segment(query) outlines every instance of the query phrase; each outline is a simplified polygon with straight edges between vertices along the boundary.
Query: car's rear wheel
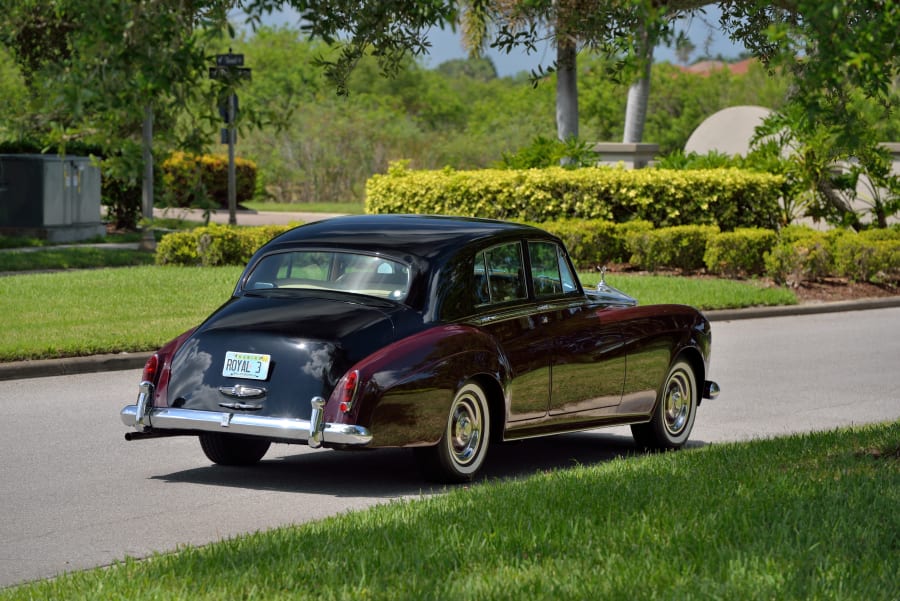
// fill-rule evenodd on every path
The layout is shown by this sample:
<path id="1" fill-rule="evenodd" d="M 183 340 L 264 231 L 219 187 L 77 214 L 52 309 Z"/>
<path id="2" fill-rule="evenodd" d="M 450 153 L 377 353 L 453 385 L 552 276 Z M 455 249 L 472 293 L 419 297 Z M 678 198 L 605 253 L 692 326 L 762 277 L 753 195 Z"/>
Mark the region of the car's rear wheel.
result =
<path id="1" fill-rule="evenodd" d="M 416 449 L 416 455 L 424 475 L 429 479 L 441 482 L 455 483 L 471 481 L 482 465 L 488 450 L 490 435 L 490 417 L 487 397 L 484 391 L 478 384 L 471 382 L 461 387 L 454 397 L 442 438 L 436 446 Z"/>
<path id="2" fill-rule="evenodd" d="M 270 447 L 270 441 L 262 439 L 231 434 L 207 433 L 201 433 L 199 437 L 202 449 L 209 460 L 219 465 L 242 466 L 252 465 L 260 461 Z"/>
<path id="3" fill-rule="evenodd" d="M 689 362 L 680 358 L 670 368 L 660 393 L 650 422 L 631 426 L 633 437 L 639 446 L 656 449 L 676 449 L 682 447 L 687 441 L 693 426 L 698 401 L 696 379 L 693 369 Z"/>

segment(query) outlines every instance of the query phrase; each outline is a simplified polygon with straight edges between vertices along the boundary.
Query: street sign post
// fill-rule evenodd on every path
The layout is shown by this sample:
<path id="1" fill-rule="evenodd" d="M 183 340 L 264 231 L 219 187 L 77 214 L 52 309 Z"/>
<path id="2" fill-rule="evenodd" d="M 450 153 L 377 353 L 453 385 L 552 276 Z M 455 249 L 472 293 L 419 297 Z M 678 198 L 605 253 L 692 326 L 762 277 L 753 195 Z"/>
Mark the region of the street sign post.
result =
<path id="1" fill-rule="evenodd" d="M 215 80 L 232 81 L 240 80 L 244 79 L 248 80 L 252 79 L 252 69 L 244 67 L 231 67 L 217 66 L 215 67 L 209 67 L 208 73 L 210 78 Z"/>
<path id="2" fill-rule="evenodd" d="M 251 77 L 251 69 L 244 66 L 244 54 L 233 54 L 230 50 L 227 54 L 216 54 L 216 67 L 209 67 L 209 78 L 221 81 L 227 86 L 228 92 L 226 99 L 219 107 L 219 112 L 228 127 L 221 129 L 221 142 L 228 145 L 228 190 L 229 224 L 236 225 L 236 187 L 235 146 L 237 138 L 235 125 L 235 121 L 238 113 L 238 98 L 234 90 L 234 85 L 240 81 L 249 81 Z"/>
<path id="3" fill-rule="evenodd" d="M 226 54 L 218 54 L 216 57 L 216 65 L 219 67 L 242 67 L 244 64 L 244 54 L 234 54 L 230 52 Z"/>

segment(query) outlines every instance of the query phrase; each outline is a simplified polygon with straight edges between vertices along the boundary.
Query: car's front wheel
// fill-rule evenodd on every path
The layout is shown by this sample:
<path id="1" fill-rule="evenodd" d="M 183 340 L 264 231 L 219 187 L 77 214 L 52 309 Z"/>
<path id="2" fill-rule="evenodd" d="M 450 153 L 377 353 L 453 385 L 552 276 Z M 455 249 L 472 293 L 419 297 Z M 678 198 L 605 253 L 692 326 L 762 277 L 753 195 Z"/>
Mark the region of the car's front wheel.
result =
<path id="1" fill-rule="evenodd" d="M 429 479 L 444 482 L 455 483 L 471 481 L 482 465 L 487 453 L 490 436 L 490 418 L 487 397 L 484 391 L 478 384 L 470 382 L 459 389 L 453 400 L 442 438 L 436 446 L 416 449 L 417 458 L 424 475 Z"/>
<path id="2" fill-rule="evenodd" d="M 270 447 L 270 441 L 262 439 L 232 434 L 206 433 L 201 433 L 199 437 L 201 446 L 208 459 L 216 464 L 234 466 L 243 466 L 252 465 L 260 461 Z"/>
<path id="3" fill-rule="evenodd" d="M 696 379 L 693 369 L 689 362 L 680 358 L 670 368 L 660 393 L 650 422 L 631 426 L 633 436 L 637 444 L 644 447 L 663 450 L 680 448 L 686 443 L 691 432 L 698 403 Z"/>

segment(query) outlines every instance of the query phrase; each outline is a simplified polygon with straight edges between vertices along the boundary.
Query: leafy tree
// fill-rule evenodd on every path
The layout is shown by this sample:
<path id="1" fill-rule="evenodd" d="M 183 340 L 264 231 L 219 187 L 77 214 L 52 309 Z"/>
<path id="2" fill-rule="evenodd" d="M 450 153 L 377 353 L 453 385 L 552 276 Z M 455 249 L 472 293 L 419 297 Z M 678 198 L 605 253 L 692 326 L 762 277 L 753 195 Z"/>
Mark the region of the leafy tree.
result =
<path id="1" fill-rule="evenodd" d="M 217 35 L 225 26 L 230 2 L 223 0 L 139 0 L 127 3 L 116 0 L 1 0 L 0 38 L 19 63 L 37 103 L 31 110 L 43 119 L 30 125 L 35 133 L 63 148 L 73 140 L 91 141 L 104 149 L 103 176 L 120 181 L 119 190 L 134 190 L 137 182 L 149 179 L 144 173 L 147 162 L 141 140 L 148 113 L 155 115 L 158 134 L 165 140 L 174 128 L 176 116 L 208 87 L 199 83 L 207 78 L 206 36 Z M 189 146 L 202 136 L 191 135 L 189 139 L 167 140 L 172 145 Z"/>
<path id="2" fill-rule="evenodd" d="M 0 106 L 4 106 L 4 112 L 8 120 L 4 123 L 0 123 L 0 134 L 15 138 L 19 137 L 20 131 L 10 129 L 13 119 L 20 119 L 26 112 L 28 96 L 23 75 L 11 56 L 0 46 Z"/>
<path id="3" fill-rule="evenodd" d="M 335 84 L 339 94 L 347 94 L 347 82 L 352 71 L 369 50 L 376 59 L 384 75 L 396 75 L 408 58 L 425 54 L 430 46 L 426 34 L 431 27 L 453 24 L 457 21 L 457 5 L 456 1 L 432 0 L 245 0 L 242 4 L 251 24 L 259 24 L 263 15 L 286 6 L 293 8 L 301 17 L 301 30 L 312 39 L 320 39 L 329 45 L 343 40 L 340 52 L 335 56 L 321 56 L 316 61 Z"/>
<path id="4" fill-rule="evenodd" d="M 498 78 L 496 67 L 491 59 L 486 57 L 473 57 L 475 58 L 457 59 L 452 59 L 444 62 L 437 66 L 436 70 L 440 73 L 451 78 L 466 77 L 483 81 L 489 81 Z"/>
<path id="5" fill-rule="evenodd" d="M 789 128 L 791 145 L 803 159 L 804 170 L 821 215 L 832 221 L 847 223 L 859 227 L 858 218 L 830 174 L 835 162 L 854 158 L 861 170 L 889 185 L 879 174 L 884 172 L 886 156 L 878 147 L 874 134 L 877 121 L 888 120 L 896 108 L 896 86 L 900 65 L 896 32 L 900 30 L 900 6 L 893 0 L 849 0 L 826 2 L 798 0 L 775 5 L 758 2 L 723 3 L 722 24 L 740 38 L 751 51 L 772 67 L 790 71 L 796 83 L 789 99 L 791 104 L 770 122 L 770 130 Z M 875 203 L 876 214 L 890 209 L 893 203 Z"/>

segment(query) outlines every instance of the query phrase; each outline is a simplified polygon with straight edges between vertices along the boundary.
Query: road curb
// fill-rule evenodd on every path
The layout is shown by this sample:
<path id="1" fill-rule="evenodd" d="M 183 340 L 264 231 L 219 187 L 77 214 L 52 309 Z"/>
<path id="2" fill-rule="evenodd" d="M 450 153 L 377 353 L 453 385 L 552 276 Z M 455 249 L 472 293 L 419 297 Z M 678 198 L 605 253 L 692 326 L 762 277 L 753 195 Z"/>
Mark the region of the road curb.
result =
<path id="1" fill-rule="evenodd" d="M 151 353 L 121 353 L 119 354 L 107 354 L 56 359 L 21 361 L 5 363 L 0 363 L 0 381 L 56 376 L 114 371 L 143 368 Z"/>
<path id="2" fill-rule="evenodd" d="M 152 353 L 130 353 L 108 354 L 58 359 L 37 360 L 0 363 L 0 381 L 125 370 L 142 368 L 151 354 Z M 712 322 L 820 314 L 900 307 L 900 296 L 847 301 L 812 303 L 797 305 L 704 311 L 704 315 Z"/>
<path id="3" fill-rule="evenodd" d="M 900 307 L 900 295 L 891 297 L 875 298 L 847 301 L 822 302 L 793 305 L 703 311 L 709 321 L 725 321 L 776 317 L 820 314 Z"/>

